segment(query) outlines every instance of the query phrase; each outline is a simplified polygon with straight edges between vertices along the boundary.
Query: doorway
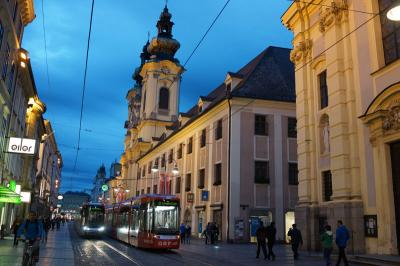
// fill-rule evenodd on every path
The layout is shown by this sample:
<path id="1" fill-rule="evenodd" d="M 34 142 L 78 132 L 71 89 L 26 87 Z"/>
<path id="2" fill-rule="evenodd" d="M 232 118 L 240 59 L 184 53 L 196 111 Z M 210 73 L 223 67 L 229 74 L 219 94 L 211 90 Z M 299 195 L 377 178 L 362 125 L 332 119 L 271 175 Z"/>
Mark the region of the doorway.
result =
<path id="1" fill-rule="evenodd" d="M 396 224 L 397 240 L 398 254 L 400 254 L 400 142 L 396 142 L 391 144 L 390 147 L 391 158 L 392 172 L 394 199 L 395 212 Z"/>

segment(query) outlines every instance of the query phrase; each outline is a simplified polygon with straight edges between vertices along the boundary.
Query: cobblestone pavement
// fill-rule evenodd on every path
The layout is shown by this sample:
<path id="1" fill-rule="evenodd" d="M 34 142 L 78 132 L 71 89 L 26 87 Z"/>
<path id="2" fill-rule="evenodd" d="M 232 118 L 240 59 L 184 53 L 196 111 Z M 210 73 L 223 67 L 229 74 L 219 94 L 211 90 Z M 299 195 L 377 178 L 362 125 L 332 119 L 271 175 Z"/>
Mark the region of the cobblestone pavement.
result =
<path id="1" fill-rule="evenodd" d="M 215 265 L 219 266 L 228 265 L 294 265 L 300 266 L 324 265 L 323 261 L 320 255 L 308 256 L 309 254 L 301 253 L 301 258 L 297 261 L 293 260 L 292 254 L 289 246 L 283 245 L 277 245 L 274 251 L 277 256 L 276 261 L 271 261 L 255 258 L 255 245 L 249 244 L 227 244 L 223 243 L 216 245 L 204 245 L 203 241 L 193 239 L 191 245 L 182 245 L 179 250 L 165 251 L 158 251 L 139 249 L 107 237 L 97 238 L 82 238 L 77 235 L 73 226 L 70 225 L 62 227 L 60 231 L 50 231 L 47 244 L 41 244 L 40 261 L 38 266 L 70 266 L 74 265 L 91 266 L 103 266 L 144 265 L 193 265 L 206 266 Z M 6 266 L 21 265 L 21 255 L 23 251 L 22 245 L 16 248 L 12 246 L 12 240 L 10 237 L 4 240 L 0 240 L 0 266 Z"/>

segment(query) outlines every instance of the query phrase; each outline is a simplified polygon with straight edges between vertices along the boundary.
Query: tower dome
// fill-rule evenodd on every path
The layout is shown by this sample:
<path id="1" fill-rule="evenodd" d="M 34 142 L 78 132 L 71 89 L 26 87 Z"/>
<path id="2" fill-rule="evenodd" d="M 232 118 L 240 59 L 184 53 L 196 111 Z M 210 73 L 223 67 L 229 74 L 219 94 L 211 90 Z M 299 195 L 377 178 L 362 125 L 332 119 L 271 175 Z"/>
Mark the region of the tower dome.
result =
<path id="1" fill-rule="evenodd" d="M 172 28 L 174 24 L 171 20 L 172 16 L 166 5 L 165 7 L 160 15 L 159 20 L 156 26 L 158 30 L 158 34 L 157 37 L 153 38 L 150 43 L 147 50 L 151 55 L 150 59 L 163 60 L 175 60 L 174 57 L 175 54 L 180 47 L 180 43 L 176 40 L 172 38 Z"/>

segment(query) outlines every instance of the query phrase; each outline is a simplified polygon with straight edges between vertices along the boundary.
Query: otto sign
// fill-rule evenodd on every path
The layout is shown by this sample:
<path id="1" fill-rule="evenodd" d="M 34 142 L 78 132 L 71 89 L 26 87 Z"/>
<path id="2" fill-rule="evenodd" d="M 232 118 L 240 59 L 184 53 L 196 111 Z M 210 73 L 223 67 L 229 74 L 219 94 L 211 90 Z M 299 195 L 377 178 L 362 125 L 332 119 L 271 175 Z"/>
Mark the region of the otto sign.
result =
<path id="1" fill-rule="evenodd" d="M 9 139 L 8 147 L 7 151 L 10 153 L 30 154 L 34 154 L 35 152 L 36 139 L 17 138 L 11 137 Z"/>

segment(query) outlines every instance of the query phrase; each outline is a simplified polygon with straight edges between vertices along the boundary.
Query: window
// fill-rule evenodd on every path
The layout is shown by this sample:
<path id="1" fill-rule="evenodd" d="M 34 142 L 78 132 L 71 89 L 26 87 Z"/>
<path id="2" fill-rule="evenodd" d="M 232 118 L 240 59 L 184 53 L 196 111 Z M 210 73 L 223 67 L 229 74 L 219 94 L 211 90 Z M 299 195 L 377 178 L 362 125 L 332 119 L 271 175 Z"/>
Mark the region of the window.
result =
<path id="1" fill-rule="evenodd" d="M 289 185 L 298 185 L 298 164 L 296 163 L 289 163 Z"/>
<path id="2" fill-rule="evenodd" d="M 231 91 L 231 82 L 230 82 L 226 84 L 226 95 L 230 95 Z"/>
<path id="3" fill-rule="evenodd" d="M 288 138 L 297 138 L 297 122 L 296 118 L 292 118 L 290 116 L 288 119 Z"/>
<path id="4" fill-rule="evenodd" d="M 163 87 L 160 89 L 159 100 L 159 109 L 166 109 L 166 111 L 169 107 L 169 92 L 167 88 Z"/>
<path id="5" fill-rule="evenodd" d="M 136 196 L 139 196 L 140 194 L 140 192 L 138 191 L 136 191 Z"/>
<path id="6" fill-rule="evenodd" d="M 215 139 L 218 140 L 222 138 L 222 119 L 221 119 L 217 121 L 217 126 L 215 130 Z"/>
<path id="7" fill-rule="evenodd" d="M 158 185 L 153 185 L 153 193 L 156 194 L 158 193 L 157 186 Z"/>
<path id="8" fill-rule="evenodd" d="M 141 189 L 141 195 L 145 194 L 144 193 L 144 189 Z"/>
<path id="9" fill-rule="evenodd" d="M 15 64 L 12 64 L 9 76 L 8 75 L 8 80 L 7 87 L 10 94 L 11 94 L 12 88 L 13 90 L 14 78 L 15 68 Z"/>
<path id="10" fill-rule="evenodd" d="M 204 106 L 200 105 L 198 107 L 198 112 L 201 113 L 203 109 L 203 107 Z"/>
<path id="11" fill-rule="evenodd" d="M 137 176 L 138 181 L 141 177 L 141 170 L 142 169 L 138 168 L 137 175 Z"/>
<path id="12" fill-rule="evenodd" d="M 173 153 L 174 153 L 173 149 L 170 149 L 170 151 L 168 157 L 168 162 L 170 165 L 173 161 Z"/>
<path id="13" fill-rule="evenodd" d="M 165 161 L 166 163 L 165 158 L 166 157 L 164 153 L 161 158 L 161 167 L 165 167 Z"/>
<path id="14" fill-rule="evenodd" d="M 181 159 L 182 157 L 183 145 L 181 142 L 178 147 L 178 154 L 177 155 L 178 159 Z"/>
<path id="15" fill-rule="evenodd" d="M 319 84 L 320 94 L 320 108 L 322 109 L 328 106 L 328 94 L 327 77 L 327 73 L 328 72 L 324 71 L 318 75 Z"/>
<path id="16" fill-rule="evenodd" d="M 201 133 L 200 146 L 200 147 L 204 147 L 206 144 L 206 129 L 203 129 Z"/>
<path id="17" fill-rule="evenodd" d="M 144 92 L 143 103 L 143 111 L 144 113 L 146 102 L 146 91 Z"/>
<path id="18" fill-rule="evenodd" d="M 178 194 L 180 193 L 181 187 L 181 177 L 176 177 L 175 193 Z"/>
<path id="19" fill-rule="evenodd" d="M 217 163 L 219 164 L 215 164 L 214 175 L 214 181 L 213 185 L 218 186 L 216 185 L 221 185 L 222 178 L 222 174 L 221 163 Z"/>
<path id="20" fill-rule="evenodd" d="M 323 181 L 323 195 L 324 201 L 331 201 L 332 191 L 332 178 L 331 171 L 325 171 L 322 173 Z"/>
<path id="21" fill-rule="evenodd" d="M 400 23 L 392 21 L 387 18 L 386 14 L 388 10 L 395 1 L 393 0 L 380 0 L 379 2 L 382 37 L 384 54 L 385 64 L 389 64 L 394 61 L 400 58 Z"/>
<path id="22" fill-rule="evenodd" d="M 267 161 L 255 161 L 255 183 L 258 184 L 269 184 L 269 162 Z"/>
<path id="23" fill-rule="evenodd" d="M 266 121 L 266 116 L 264 115 L 255 115 L 255 135 L 262 135 L 267 136 L 268 134 L 268 125 Z"/>
<path id="24" fill-rule="evenodd" d="M 8 43 L 7 42 L 6 51 L 6 55 L 3 62 L 2 69 L 2 79 L 5 81 L 7 73 L 9 60 L 10 56 L 10 47 Z"/>
<path id="25" fill-rule="evenodd" d="M 151 192 L 150 187 L 147 187 L 147 194 L 150 194 Z"/>
<path id="26" fill-rule="evenodd" d="M 142 176 L 145 177 L 146 173 L 146 166 L 143 166 L 142 171 Z"/>
<path id="27" fill-rule="evenodd" d="M 148 169 L 148 174 L 150 174 L 152 169 L 152 162 L 149 162 Z"/>
<path id="28" fill-rule="evenodd" d="M 200 169 L 199 172 L 198 187 L 199 189 L 203 189 L 205 185 L 205 169 Z"/>
<path id="29" fill-rule="evenodd" d="M 187 153 L 190 154 L 192 153 L 193 137 L 192 136 L 189 140 L 187 149 Z"/>
<path id="30" fill-rule="evenodd" d="M 2 42 L 4 34 L 4 28 L 2 23 L 0 20 L 0 50 L 1 48 Z"/>
<path id="31" fill-rule="evenodd" d="M 191 174 L 187 174 L 186 177 L 185 190 L 186 192 L 191 191 Z"/>

